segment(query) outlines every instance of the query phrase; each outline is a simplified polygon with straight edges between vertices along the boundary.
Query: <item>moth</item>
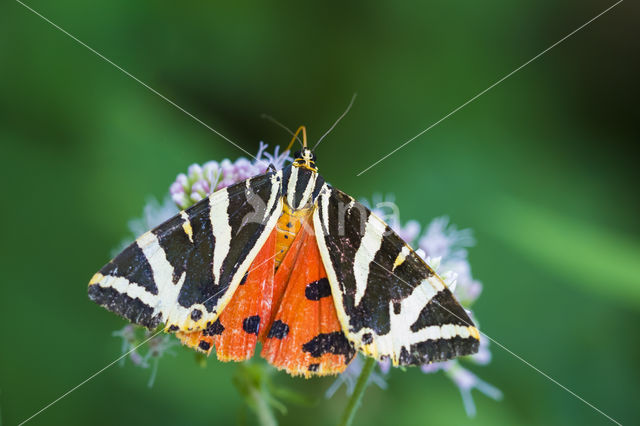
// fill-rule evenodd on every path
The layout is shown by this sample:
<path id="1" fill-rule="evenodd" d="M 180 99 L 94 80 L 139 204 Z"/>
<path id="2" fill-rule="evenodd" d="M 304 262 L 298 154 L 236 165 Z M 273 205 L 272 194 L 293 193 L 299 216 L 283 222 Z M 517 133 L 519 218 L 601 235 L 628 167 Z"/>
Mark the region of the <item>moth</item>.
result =
<path id="1" fill-rule="evenodd" d="M 92 277 L 87 291 L 91 300 L 137 324 L 153 329 L 162 325 L 165 332 L 173 333 L 186 345 L 207 354 L 214 351 L 221 361 L 242 361 L 252 357 L 258 342 L 262 345 L 261 356 L 274 366 L 291 374 L 308 377 L 335 374 L 343 372 L 357 352 L 379 360 L 390 359 L 393 365 L 420 365 L 478 352 L 479 333 L 464 309 L 456 300 L 441 278 L 381 219 L 352 197 L 326 183 L 318 172 L 315 155 L 306 145 L 306 129 L 302 125 L 294 136 L 293 143 L 302 130 L 303 149 L 295 154 L 293 163 L 278 171 L 271 167 L 266 173 L 219 190 L 140 237 Z"/>

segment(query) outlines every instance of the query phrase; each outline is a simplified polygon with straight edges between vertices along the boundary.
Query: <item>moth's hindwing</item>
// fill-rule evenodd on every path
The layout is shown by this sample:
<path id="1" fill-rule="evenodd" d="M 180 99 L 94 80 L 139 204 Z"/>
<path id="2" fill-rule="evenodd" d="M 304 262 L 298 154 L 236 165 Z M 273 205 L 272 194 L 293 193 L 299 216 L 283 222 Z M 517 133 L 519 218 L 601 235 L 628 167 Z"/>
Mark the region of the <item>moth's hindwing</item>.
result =
<path id="1" fill-rule="evenodd" d="M 337 313 L 345 333 L 357 349 L 370 356 L 380 359 L 390 358 L 394 365 L 415 365 L 444 360 L 477 352 L 479 344 L 479 334 L 463 307 L 455 299 L 440 277 L 384 222 L 363 205 L 344 193 L 325 184 L 319 195 L 313 219 L 320 253 L 327 272 Z"/>
<path id="2" fill-rule="evenodd" d="M 310 215 L 302 220 L 302 225 L 295 235 L 295 239 L 275 274 L 273 308 L 271 319 L 262 336 L 263 348 L 261 355 L 276 368 L 286 370 L 290 375 L 317 376 L 342 373 L 355 355 L 355 350 L 343 332 L 332 300 L 330 287 L 324 266 L 320 256 Z"/>
<path id="3" fill-rule="evenodd" d="M 135 323 L 152 328 L 163 322 L 167 331 L 203 330 L 206 324 L 214 321 L 230 299 L 250 265 L 274 227 L 282 209 L 281 192 L 282 172 L 271 172 L 241 182 L 218 191 L 154 229 L 144 234 L 106 265 L 91 279 L 88 290 L 90 299 Z"/>

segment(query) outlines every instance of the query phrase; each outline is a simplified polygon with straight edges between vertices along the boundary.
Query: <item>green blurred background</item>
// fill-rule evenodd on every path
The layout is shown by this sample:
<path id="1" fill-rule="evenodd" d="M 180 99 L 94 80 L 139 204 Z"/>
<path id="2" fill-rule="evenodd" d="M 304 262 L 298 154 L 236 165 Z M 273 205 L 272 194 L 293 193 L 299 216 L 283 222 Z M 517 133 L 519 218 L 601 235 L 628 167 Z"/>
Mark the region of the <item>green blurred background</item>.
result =
<path id="1" fill-rule="evenodd" d="M 604 1 L 448 2 L 244 2 L 236 4 L 47 1 L 31 0 L 26 3 L 252 153 L 261 141 L 285 145 L 290 137 L 259 116 L 266 112 L 292 127 L 307 124 L 312 142 L 320 136 L 344 109 L 354 91 L 359 95 L 352 111 L 316 151 L 321 172 L 333 184 L 357 197 L 394 193 L 403 218 L 426 222 L 446 213 L 457 226 L 473 228 L 479 244 L 470 253 L 474 275 L 484 283 L 484 292 L 475 306 L 483 331 L 622 423 L 638 421 L 640 369 L 640 231 L 638 178 L 639 4 L 625 2 L 360 177 L 357 173 L 612 4 Z M 241 152 L 13 0 L 0 4 L 0 167 L 3 183 L 1 255 L 0 316 L 4 331 L 0 351 L 0 414 L 3 426 L 18 423 L 120 355 L 120 342 L 110 335 L 125 322 L 90 302 L 85 294 L 88 278 L 108 260 L 110 251 L 127 235 L 127 220 L 139 216 L 149 195 L 162 199 L 176 175 L 194 162 L 239 157 Z M 414 369 L 392 372 L 387 391 L 369 388 L 355 424 L 476 424 L 606 424 L 608 420 L 494 344 L 492 364 L 471 369 L 505 393 L 501 403 L 475 393 L 478 417 L 467 419 L 458 391 L 443 375 L 425 375 Z M 230 381 L 235 366 L 210 360 L 205 370 L 196 364 L 190 351 L 178 347 L 176 356 L 162 359 L 155 387 L 147 389 L 148 370 L 112 367 L 33 420 L 32 424 L 236 424 L 246 409 Z M 347 399 L 341 389 L 335 398 L 310 407 L 291 407 L 281 424 L 335 424 Z M 305 381 L 278 375 L 276 381 L 319 399 L 333 379 Z"/>

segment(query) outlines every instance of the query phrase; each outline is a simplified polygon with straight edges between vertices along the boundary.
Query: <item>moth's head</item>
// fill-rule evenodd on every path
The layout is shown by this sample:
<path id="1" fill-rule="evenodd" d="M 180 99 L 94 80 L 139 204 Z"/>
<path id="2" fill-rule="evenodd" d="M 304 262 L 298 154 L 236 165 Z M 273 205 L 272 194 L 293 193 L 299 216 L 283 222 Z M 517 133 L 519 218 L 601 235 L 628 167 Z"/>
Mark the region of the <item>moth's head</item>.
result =
<path id="1" fill-rule="evenodd" d="M 316 156 L 309 148 L 305 147 L 300 151 L 294 152 L 294 159 L 293 166 L 297 167 L 301 167 L 312 171 L 317 173 L 317 168 L 315 164 Z"/>
<path id="2" fill-rule="evenodd" d="M 297 137 L 299 133 L 302 133 L 302 140 L 300 141 L 302 145 L 302 150 L 298 151 L 294 153 L 293 167 L 303 168 L 309 170 L 313 172 L 317 172 L 317 168 L 315 164 L 315 154 L 309 149 L 307 145 L 306 130 L 305 126 L 300 126 L 293 136 L 293 137 L 286 151 L 290 150 L 296 140 L 301 140 Z"/>

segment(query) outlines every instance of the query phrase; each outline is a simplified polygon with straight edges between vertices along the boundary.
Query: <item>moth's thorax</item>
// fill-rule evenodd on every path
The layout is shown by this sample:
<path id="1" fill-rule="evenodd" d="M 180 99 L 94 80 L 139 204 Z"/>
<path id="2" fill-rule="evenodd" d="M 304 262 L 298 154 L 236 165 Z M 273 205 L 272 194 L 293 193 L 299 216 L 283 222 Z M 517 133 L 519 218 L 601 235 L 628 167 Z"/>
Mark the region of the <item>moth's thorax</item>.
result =
<path id="1" fill-rule="evenodd" d="M 277 269 L 284 258 L 296 236 L 303 226 L 311 226 L 310 217 L 313 211 L 313 207 L 294 210 L 284 200 L 282 213 L 276 225 L 275 266 Z"/>
<path id="2" fill-rule="evenodd" d="M 292 164 L 283 169 L 283 183 L 282 192 L 285 198 L 285 201 L 293 211 L 307 208 L 313 205 L 324 183 L 324 179 L 314 170 Z"/>

